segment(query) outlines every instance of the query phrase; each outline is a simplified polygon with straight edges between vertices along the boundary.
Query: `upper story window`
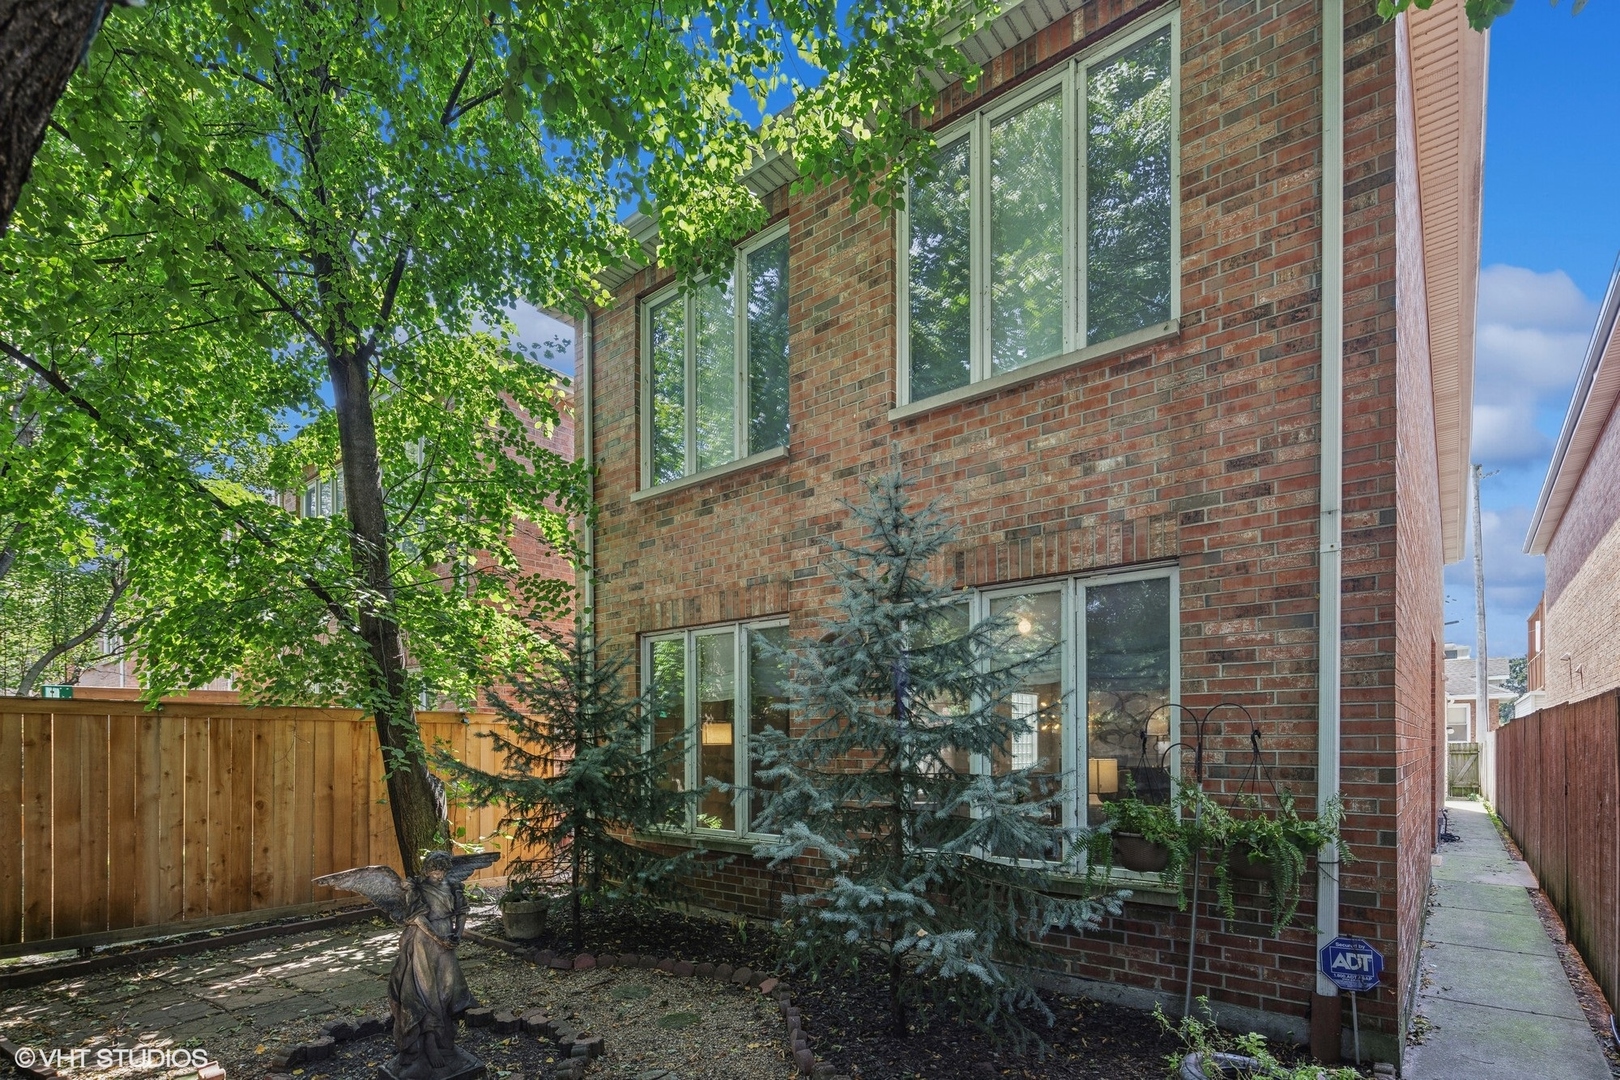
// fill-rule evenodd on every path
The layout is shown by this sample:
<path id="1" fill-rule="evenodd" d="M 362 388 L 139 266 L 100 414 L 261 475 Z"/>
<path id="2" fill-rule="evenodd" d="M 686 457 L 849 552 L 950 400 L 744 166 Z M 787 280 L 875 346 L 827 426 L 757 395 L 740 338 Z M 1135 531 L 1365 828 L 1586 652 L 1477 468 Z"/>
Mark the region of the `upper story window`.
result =
<path id="1" fill-rule="evenodd" d="M 727 278 L 686 287 L 673 287 L 652 297 L 643 307 L 643 490 L 788 444 L 788 238 L 785 222 L 738 248 L 734 269 Z"/>
<path id="2" fill-rule="evenodd" d="M 301 500 L 301 517 L 316 517 L 340 516 L 345 512 L 346 503 L 343 479 L 340 472 L 331 476 L 312 479 L 306 483 Z"/>
<path id="3" fill-rule="evenodd" d="M 1174 14 L 1139 27 L 1124 42 L 1112 41 L 939 133 L 935 173 L 912 182 L 900 228 L 900 404 L 918 401 L 1011 374 L 1043 360 L 1074 359 L 1170 330 L 1180 313 L 1177 292 L 1178 26 Z"/>

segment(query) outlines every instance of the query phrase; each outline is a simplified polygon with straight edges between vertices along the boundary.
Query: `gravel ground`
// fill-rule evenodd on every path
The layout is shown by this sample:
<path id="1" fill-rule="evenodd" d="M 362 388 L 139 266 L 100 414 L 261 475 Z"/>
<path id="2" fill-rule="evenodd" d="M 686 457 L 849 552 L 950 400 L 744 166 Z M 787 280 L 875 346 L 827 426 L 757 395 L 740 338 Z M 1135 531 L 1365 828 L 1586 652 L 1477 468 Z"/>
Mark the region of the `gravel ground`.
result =
<path id="1" fill-rule="evenodd" d="M 0 1036 L 37 1052 L 83 1051 L 81 1059 L 60 1065 L 63 1076 L 112 1080 L 194 1072 L 190 1054 L 175 1068 L 100 1067 L 99 1051 L 200 1049 L 234 1078 L 263 1078 L 271 1051 L 318 1037 L 322 1025 L 336 1019 L 386 1015 L 386 977 L 396 952 L 398 929 L 380 920 L 321 933 L 273 939 L 0 993 Z M 542 969 L 507 953 L 468 942 L 459 950 L 469 987 L 481 1003 L 499 1008 L 540 1008 L 604 1038 L 607 1053 L 591 1067 L 591 1076 L 630 1077 L 656 1066 L 674 1070 L 681 1080 L 783 1080 L 792 1075 L 774 1006 L 761 995 L 703 980 L 675 978 L 656 971 L 609 969 L 574 973 Z M 534 1076 L 546 1061 L 540 1044 L 529 1034 L 496 1039 L 483 1031 L 471 1031 L 468 1044 L 491 1049 L 494 1078 Z M 335 1058 L 304 1067 L 298 1080 L 370 1080 L 389 1040 L 356 1041 Z"/>

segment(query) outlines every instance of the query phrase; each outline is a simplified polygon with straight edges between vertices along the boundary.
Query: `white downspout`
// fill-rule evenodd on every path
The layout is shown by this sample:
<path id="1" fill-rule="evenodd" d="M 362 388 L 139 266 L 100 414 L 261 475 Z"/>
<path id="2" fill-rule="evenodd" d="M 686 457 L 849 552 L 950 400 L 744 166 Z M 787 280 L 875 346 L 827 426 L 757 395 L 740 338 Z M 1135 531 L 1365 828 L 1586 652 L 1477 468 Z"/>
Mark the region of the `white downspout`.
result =
<path id="1" fill-rule="evenodd" d="M 1340 793 L 1340 732 L 1342 589 L 1342 512 L 1344 333 L 1343 286 L 1344 266 L 1344 141 L 1343 38 L 1344 16 L 1342 0 L 1323 0 L 1322 296 L 1320 505 L 1319 520 L 1319 716 L 1317 764 L 1318 812 Z M 1327 845 L 1318 854 L 1317 950 L 1339 935 L 1338 845 Z M 1338 1000 L 1339 989 L 1317 969 L 1316 994 Z"/>

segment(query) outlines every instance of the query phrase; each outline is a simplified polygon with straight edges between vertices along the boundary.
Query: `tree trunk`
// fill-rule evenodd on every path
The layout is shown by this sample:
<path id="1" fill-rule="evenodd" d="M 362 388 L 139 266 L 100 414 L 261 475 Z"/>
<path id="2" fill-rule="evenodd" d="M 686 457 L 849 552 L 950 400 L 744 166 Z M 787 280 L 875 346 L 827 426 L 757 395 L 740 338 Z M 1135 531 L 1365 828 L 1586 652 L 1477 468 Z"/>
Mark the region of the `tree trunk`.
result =
<path id="1" fill-rule="evenodd" d="M 0 235 L 4 234 L 34 157 L 42 143 L 51 112 L 100 27 L 109 5 L 105 0 L 0 0 Z"/>
<path id="2" fill-rule="evenodd" d="M 448 846 L 449 832 L 433 790 L 412 703 L 406 693 L 405 659 L 398 624 L 392 610 L 394 596 L 389 561 L 388 532 L 367 361 L 362 353 L 351 351 L 332 355 L 329 362 L 337 418 L 351 538 L 351 559 L 369 594 L 357 606 L 359 629 L 368 646 L 371 664 L 368 708 L 372 709 L 385 766 L 390 804 L 402 860 L 408 873 L 418 873 L 421 851 Z"/>

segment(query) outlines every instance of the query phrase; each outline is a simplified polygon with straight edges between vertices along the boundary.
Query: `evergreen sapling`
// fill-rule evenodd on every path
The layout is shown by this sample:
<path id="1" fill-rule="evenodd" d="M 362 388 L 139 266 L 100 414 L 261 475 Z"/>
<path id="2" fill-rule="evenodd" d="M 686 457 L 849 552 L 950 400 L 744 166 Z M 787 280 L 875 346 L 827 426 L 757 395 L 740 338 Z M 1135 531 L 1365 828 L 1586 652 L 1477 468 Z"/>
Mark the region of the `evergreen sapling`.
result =
<path id="1" fill-rule="evenodd" d="M 1051 1021 L 1028 976 L 1046 957 L 1036 944 L 1047 931 L 1093 929 L 1105 913 L 1118 914 L 1123 893 L 1053 896 L 1053 874 L 1076 871 L 1085 834 L 1063 823 L 1061 776 L 1052 777 L 1053 762 L 1013 769 L 1014 740 L 1060 718 L 1061 700 L 1035 715 L 1012 708 L 1011 696 L 1050 656 L 1051 648 L 1028 647 L 1006 619 L 969 625 L 964 597 L 931 579 L 927 566 L 942 554 L 952 535 L 937 507 L 910 510 L 905 483 L 896 471 L 873 483 L 866 506 L 846 505 L 866 535 L 859 544 L 831 543 L 829 565 L 839 587 L 835 617 L 782 659 L 792 672 L 787 691 L 801 734 L 768 729 L 751 740 L 759 786 L 770 793 L 758 830 L 780 835 L 754 849 L 775 868 L 811 855 L 829 868 L 822 891 L 787 897 L 784 923 L 790 961 L 813 976 L 875 960 L 887 976 L 893 1031 L 904 1036 L 917 1007 L 942 1007 L 993 1035 L 1021 1044 L 1039 1037 L 1018 1016 L 1026 1008 Z"/>
<path id="2" fill-rule="evenodd" d="M 624 657 L 606 656 L 577 620 L 572 635 L 542 627 L 543 645 L 533 671 L 512 678 L 517 706 L 494 694 L 491 699 L 509 730 L 488 732 L 504 762 L 503 771 L 490 774 L 438 752 L 437 763 L 457 785 L 459 798 L 473 806 L 503 806 L 502 830 L 522 855 L 511 864 L 510 876 L 518 882 L 566 887 L 573 949 L 583 950 L 582 906 L 623 897 L 668 897 L 674 894 L 683 871 L 695 869 L 694 852 L 668 858 L 632 841 L 635 832 L 683 820 L 688 796 L 666 782 L 682 758 L 678 739 L 648 747 L 653 712 L 649 701 L 623 695 Z"/>

